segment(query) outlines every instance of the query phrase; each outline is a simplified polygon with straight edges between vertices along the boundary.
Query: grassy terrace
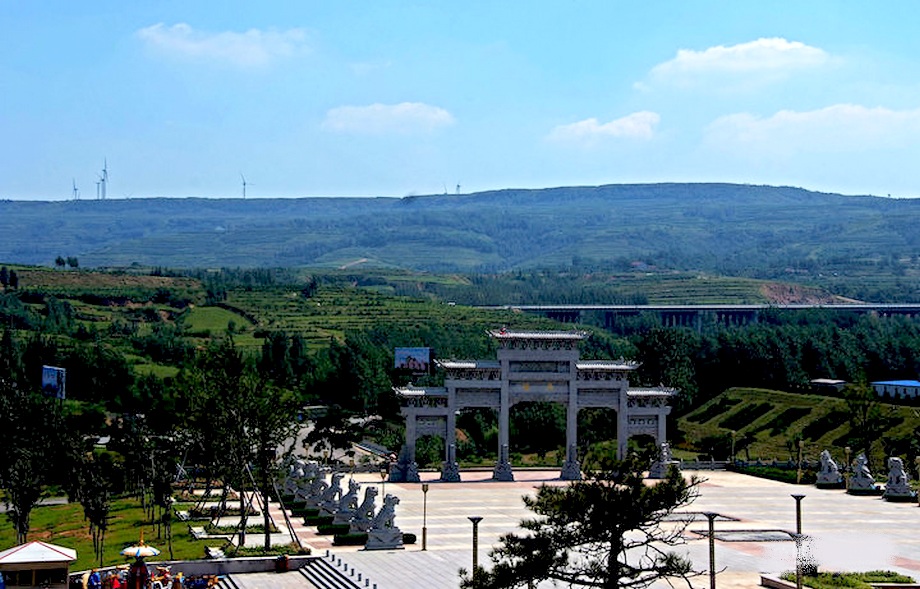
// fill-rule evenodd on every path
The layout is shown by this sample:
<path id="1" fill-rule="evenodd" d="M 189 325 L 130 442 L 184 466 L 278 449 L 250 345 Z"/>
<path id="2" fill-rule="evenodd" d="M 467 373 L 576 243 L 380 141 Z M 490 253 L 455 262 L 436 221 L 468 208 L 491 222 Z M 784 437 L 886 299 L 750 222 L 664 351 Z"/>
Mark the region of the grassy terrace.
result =
<path id="1" fill-rule="evenodd" d="M 841 463 L 850 430 L 846 405 L 843 399 L 809 394 L 789 393 L 764 389 L 734 388 L 722 393 L 679 420 L 679 426 L 691 443 L 708 436 L 725 435 L 735 431 L 738 440 L 747 434 L 755 439 L 748 448 L 751 458 L 787 460 L 791 457 L 787 444 L 795 434 L 802 433 L 805 443 L 805 458 L 815 461 L 822 450 L 829 449 L 837 461 Z M 920 420 L 914 408 L 894 405 L 883 405 L 882 414 L 890 414 L 891 426 L 886 432 L 887 436 L 896 437 L 907 435 L 916 428 Z M 878 444 L 874 464 L 884 464 Z M 739 449 L 737 454 L 742 457 L 746 454 Z"/>

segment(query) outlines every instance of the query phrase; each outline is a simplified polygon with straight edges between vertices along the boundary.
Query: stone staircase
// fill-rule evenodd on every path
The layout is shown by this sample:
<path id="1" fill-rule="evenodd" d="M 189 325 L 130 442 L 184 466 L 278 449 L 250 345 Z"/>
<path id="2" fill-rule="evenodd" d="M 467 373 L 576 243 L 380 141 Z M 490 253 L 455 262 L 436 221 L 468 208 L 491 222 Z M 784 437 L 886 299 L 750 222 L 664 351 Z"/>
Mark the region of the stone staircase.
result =
<path id="1" fill-rule="evenodd" d="M 298 571 L 319 589 L 361 589 L 367 587 L 376 589 L 376 584 L 372 584 L 359 573 L 355 573 L 353 568 L 350 576 L 342 565 L 336 565 L 335 556 L 312 558 Z"/>
<path id="2" fill-rule="evenodd" d="M 216 584 L 217 589 L 240 589 L 237 585 L 233 580 L 230 575 L 224 575 L 219 578 L 217 585 Z"/>

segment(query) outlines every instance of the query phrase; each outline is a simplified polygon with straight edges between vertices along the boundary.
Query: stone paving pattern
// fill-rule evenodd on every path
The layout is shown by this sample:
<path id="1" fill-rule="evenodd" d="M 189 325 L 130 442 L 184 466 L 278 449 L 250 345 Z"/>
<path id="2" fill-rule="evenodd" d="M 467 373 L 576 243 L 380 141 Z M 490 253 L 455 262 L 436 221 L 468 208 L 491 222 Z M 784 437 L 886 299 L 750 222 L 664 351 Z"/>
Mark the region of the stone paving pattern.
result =
<path id="1" fill-rule="evenodd" d="M 795 531 L 795 503 L 790 494 L 803 493 L 803 532 L 811 537 L 808 547 L 822 569 L 847 570 L 891 569 L 920 578 L 920 510 L 916 503 L 890 503 L 876 497 L 853 497 L 840 490 L 820 490 L 811 486 L 798 486 L 721 471 L 686 472 L 707 479 L 699 486 L 700 497 L 684 511 L 713 511 L 738 520 L 716 520 L 716 532 L 736 530 L 776 530 Z M 480 563 L 487 564 L 489 547 L 498 543 L 499 535 L 515 530 L 519 521 L 532 515 L 524 507 L 520 496 L 534 493 L 541 483 L 561 485 L 557 471 L 515 471 L 516 482 L 491 482 L 491 472 L 463 471 L 463 483 L 440 483 L 437 473 L 422 472 L 422 481 L 431 483 L 427 498 L 428 551 L 422 552 L 423 494 L 419 483 L 386 483 L 386 492 L 399 496 L 395 525 L 418 536 L 418 542 L 402 550 L 370 552 L 356 547 L 332 547 L 330 537 L 317 536 L 313 529 L 298 525 L 298 536 L 319 555 L 328 550 L 369 578 L 379 589 L 450 588 L 458 587 L 458 569 L 472 566 L 472 525 L 467 516 L 484 517 L 479 525 Z M 716 540 L 717 585 L 728 589 L 758 586 L 760 572 L 777 573 L 794 568 L 795 542 L 729 542 Z M 708 568 L 708 539 L 690 532 L 688 543 L 682 548 L 690 557 L 699 571 Z M 376 485 L 382 492 L 380 478 L 374 474 L 354 475 L 362 485 Z M 706 531 L 706 519 L 690 522 L 688 531 Z M 693 580 L 693 587 L 709 587 L 708 575 Z M 277 524 L 284 526 L 280 513 L 273 513 Z"/>

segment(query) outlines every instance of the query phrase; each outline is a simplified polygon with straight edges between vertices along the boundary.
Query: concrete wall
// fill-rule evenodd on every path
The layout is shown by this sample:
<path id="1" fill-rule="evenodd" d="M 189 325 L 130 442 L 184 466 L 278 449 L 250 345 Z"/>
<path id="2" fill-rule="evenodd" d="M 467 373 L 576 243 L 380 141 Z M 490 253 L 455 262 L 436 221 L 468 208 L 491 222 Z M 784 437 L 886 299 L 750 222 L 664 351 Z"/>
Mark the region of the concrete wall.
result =
<path id="1" fill-rule="evenodd" d="M 270 572 L 275 570 L 277 557 L 245 557 L 241 558 L 174 561 L 152 561 L 147 563 L 151 571 L 157 566 L 169 566 L 173 576 L 180 572 L 187 576 L 198 576 L 207 574 L 222 575 L 241 573 Z M 309 559 L 319 558 L 318 556 L 306 555 L 289 555 L 288 560 L 288 570 L 295 570 L 303 567 Z M 86 571 L 74 571 L 70 573 L 71 577 L 80 577 Z M 112 571 L 115 567 L 97 569 L 101 572 Z"/>

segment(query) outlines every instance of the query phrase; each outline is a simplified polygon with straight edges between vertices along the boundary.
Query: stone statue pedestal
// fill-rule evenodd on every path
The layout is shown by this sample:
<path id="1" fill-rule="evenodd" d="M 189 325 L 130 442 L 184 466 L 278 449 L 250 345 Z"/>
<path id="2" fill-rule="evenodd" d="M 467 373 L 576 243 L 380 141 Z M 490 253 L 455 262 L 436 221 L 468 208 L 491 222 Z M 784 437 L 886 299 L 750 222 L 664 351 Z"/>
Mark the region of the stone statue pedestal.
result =
<path id="1" fill-rule="evenodd" d="M 572 445 L 568 447 L 566 459 L 559 477 L 563 480 L 582 480 L 582 475 L 578 459 L 576 446 Z"/>
<path id="2" fill-rule="evenodd" d="M 883 496 L 886 501 L 901 502 L 916 501 L 917 494 L 911 488 L 906 474 L 903 468 L 903 463 L 901 459 L 897 457 L 892 457 L 887 460 L 890 470 Z"/>
<path id="3" fill-rule="evenodd" d="M 400 529 L 395 527 L 379 529 L 372 529 L 368 531 L 368 539 L 365 545 L 365 550 L 385 550 L 404 549 L 402 533 Z"/>
<path id="4" fill-rule="evenodd" d="M 580 464 L 577 460 L 567 460 L 564 464 L 559 477 L 563 480 L 581 480 L 582 476 Z"/>
<path id="5" fill-rule="evenodd" d="M 459 469 L 459 466 L 456 460 L 456 447 L 454 444 L 450 444 L 447 449 L 447 455 L 446 460 L 442 463 L 442 467 L 440 479 L 443 482 L 460 482 L 461 480 Z"/>
<path id="6" fill-rule="evenodd" d="M 511 464 L 506 460 L 504 461 L 499 461 L 495 466 L 493 472 L 493 480 L 499 481 L 510 482 L 515 481 Z"/>
<path id="7" fill-rule="evenodd" d="M 649 471 L 649 479 L 663 479 L 667 478 L 668 473 L 672 465 L 679 470 L 680 468 L 680 461 L 672 460 L 666 461 L 656 461 L 651 464 Z"/>
<path id="8" fill-rule="evenodd" d="M 666 479 L 671 466 L 675 466 L 679 471 L 680 467 L 680 462 L 672 459 L 672 455 L 669 443 L 663 441 L 659 448 L 658 459 L 651 464 L 649 470 L 649 479 Z"/>
<path id="9" fill-rule="evenodd" d="M 872 495 L 876 496 L 883 493 L 879 486 L 875 484 L 875 480 L 868 467 L 867 459 L 862 452 L 857 457 L 853 469 L 853 473 L 849 478 L 847 485 L 847 493 L 853 495 Z"/>
<path id="10" fill-rule="evenodd" d="M 823 450 L 820 456 L 820 469 L 817 474 L 816 479 L 816 486 L 820 489 L 837 489 L 844 487 L 844 481 L 839 471 L 838 465 L 832 458 L 828 450 Z"/>
<path id="11" fill-rule="evenodd" d="M 506 482 L 510 482 L 514 481 L 514 477 L 512 467 L 509 458 L 508 445 L 503 445 L 500 449 L 499 454 L 499 458 L 493 470 L 493 480 Z"/>
<path id="12" fill-rule="evenodd" d="M 417 463 L 413 462 L 402 463 L 404 462 L 391 463 L 388 479 L 391 482 L 420 482 Z"/>
<path id="13" fill-rule="evenodd" d="M 356 515 L 356 511 L 353 509 L 341 509 L 335 513 L 332 523 L 338 525 L 350 524 Z"/>
<path id="14" fill-rule="evenodd" d="M 414 452 L 410 454 L 408 446 L 404 445 L 395 464 L 390 464 L 388 481 L 393 482 L 420 482 L 418 471 L 418 466 L 414 459 Z"/>
<path id="15" fill-rule="evenodd" d="M 440 481 L 445 482 L 460 482 L 461 480 L 458 462 L 443 462 Z"/>

